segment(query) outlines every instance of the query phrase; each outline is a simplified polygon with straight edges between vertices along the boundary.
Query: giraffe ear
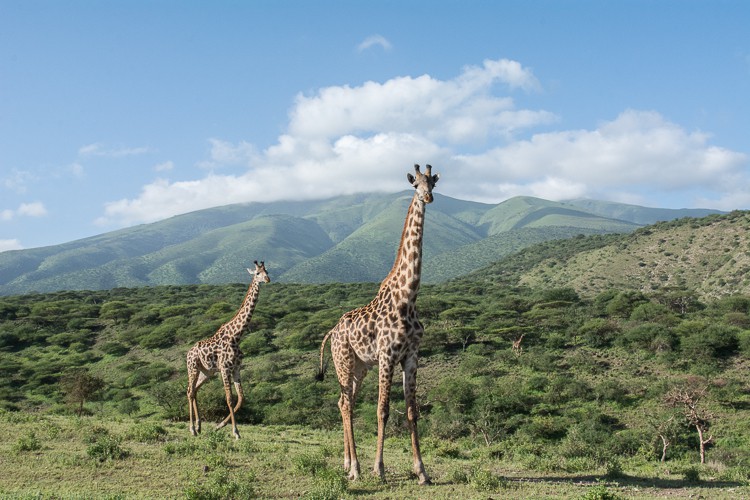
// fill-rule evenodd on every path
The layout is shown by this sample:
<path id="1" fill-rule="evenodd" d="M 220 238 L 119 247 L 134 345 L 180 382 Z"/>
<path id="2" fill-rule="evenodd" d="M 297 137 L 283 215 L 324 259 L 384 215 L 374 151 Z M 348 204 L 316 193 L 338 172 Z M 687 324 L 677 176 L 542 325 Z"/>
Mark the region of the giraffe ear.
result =
<path id="1" fill-rule="evenodd" d="M 413 185 L 415 181 L 415 177 L 412 174 L 408 173 L 407 174 L 407 179 L 409 182 L 409 183 Z"/>
<path id="2" fill-rule="evenodd" d="M 436 174 L 432 176 L 433 184 L 436 184 L 440 177 L 440 174 Z"/>
<path id="3" fill-rule="evenodd" d="M 247 272 L 252 276 L 254 276 L 255 273 L 250 268 L 246 268 Z"/>

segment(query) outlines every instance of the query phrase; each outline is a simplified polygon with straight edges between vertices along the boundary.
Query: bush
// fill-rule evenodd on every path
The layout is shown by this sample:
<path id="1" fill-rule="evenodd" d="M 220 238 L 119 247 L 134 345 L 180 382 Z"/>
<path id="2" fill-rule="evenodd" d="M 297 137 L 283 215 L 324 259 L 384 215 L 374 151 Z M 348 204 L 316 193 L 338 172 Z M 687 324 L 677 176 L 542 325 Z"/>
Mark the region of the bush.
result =
<path id="1" fill-rule="evenodd" d="M 741 331 L 739 328 L 718 324 L 705 325 L 705 328 L 692 328 L 688 329 L 687 334 L 681 340 L 681 345 L 683 353 L 687 358 L 694 360 L 709 360 L 726 357 L 736 352 L 739 344 L 739 335 Z"/>
<path id="2" fill-rule="evenodd" d="M 614 322 L 601 318 L 594 318 L 585 322 L 580 328 L 579 332 L 585 344 L 591 347 L 599 348 L 608 346 L 612 342 L 618 331 L 618 327 Z"/>
<path id="3" fill-rule="evenodd" d="M 322 455 L 309 453 L 304 453 L 295 457 L 292 461 L 296 469 L 300 472 L 314 475 L 325 468 L 327 464 L 325 459 Z"/>
<path id="4" fill-rule="evenodd" d="M 618 500 L 622 497 L 614 493 L 609 491 L 605 485 L 599 484 L 588 489 L 586 493 L 581 497 L 581 500 Z"/>
<path id="5" fill-rule="evenodd" d="M 304 498 L 310 500 L 337 500 L 343 498 L 346 494 L 349 482 L 342 469 L 327 466 L 317 470 L 314 474 L 314 487 Z"/>
<path id="6" fill-rule="evenodd" d="M 147 422 L 137 424 L 130 429 L 126 434 L 126 438 L 130 440 L 146 443 L 153 443 L 163 441 L 166 439 L 167 431 L 161 426 L 155 423 Z"/>
<path id="7" fill-rule="evenodd" d="M 507 481 L 485 469 L 479 468 L 475 468 L 470 474 L 469 479 L 469 483 L 476 491 L 491 492 L 496 491 L 502 487 L 507 487 Z"/>
<path id="8" fill-rule="evenodd" d="M 129 452 L 121 447 L 120 444 L 119 439 L 109 435 L 102 435 L 97 438 L 95 442 L 90 445 L 87 450 L 88 456 L 100 462 L 118 460 L 127 457 Z"/>
<path id="9" fill-rule="evenodd" d="M 253 474 L 247 474 L 244 478 L 240 479 L 231 478 L 227 469 L 225 466 L 220 466 L 210 471 L 208 477 L 202 482 L 198 480 L 193 480 L 184 492 L 185 498 L 189 500 L 223 500 L 227 499 L 240 500 L 256 498 L 256 494 L 253 485 L 255 478 Z"/>
<path id="10" fill-rule="evenodd" d="M 13 451 L 17 453 L 28 451 L 35 451 L 40 450 L 42 446 L 40 442 L 33 431 L 29 431 L 19 438 L 13 446 Z"/>

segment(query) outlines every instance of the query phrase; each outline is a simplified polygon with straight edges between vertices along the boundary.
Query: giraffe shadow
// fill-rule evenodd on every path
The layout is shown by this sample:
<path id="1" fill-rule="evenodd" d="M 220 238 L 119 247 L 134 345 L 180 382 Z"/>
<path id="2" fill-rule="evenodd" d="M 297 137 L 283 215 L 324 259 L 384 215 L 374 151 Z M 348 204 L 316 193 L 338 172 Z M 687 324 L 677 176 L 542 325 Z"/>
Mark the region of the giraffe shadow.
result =
<path id="1" fill-rule="evenodd" d="M 609 477 L 605 475 L 554 476 L 518 477 L 506 477 L 505 479 L 512 483 L 542 483 L 588 485 L 615 483 L 620 486 L 636 486 L 642 488 L 677 489 L 700 486 L 702 488 L 713 488 L 717 489 L 739 487 L 745 485 L 737 481 L 723 481 L 701 480 L 697 482 L 683 479 L 634 476 L 624 474 L 616 477 Z"/>

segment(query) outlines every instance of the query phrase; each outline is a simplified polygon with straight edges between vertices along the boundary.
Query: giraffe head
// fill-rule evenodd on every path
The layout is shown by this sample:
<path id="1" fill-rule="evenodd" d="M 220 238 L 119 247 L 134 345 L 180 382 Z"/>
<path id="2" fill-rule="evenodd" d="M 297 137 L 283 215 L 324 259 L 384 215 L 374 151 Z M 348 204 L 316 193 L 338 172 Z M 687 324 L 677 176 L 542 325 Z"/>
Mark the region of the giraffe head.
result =
<path id="1" fill-rule="evenodd" d="M 260 282 L 270 283 L 270 279 L 267 273 L 265 266 L 264 261 L 259 262 L 254 260 L 255 270 L 251 270 L 250 268 L 247 268 L 248 273 L 256 279 Z"/>
<path id="2" fill-rule="evenodd" d="M 418 196 L 421 201 L 427 204 L 431 203 L 433 199 L 432 191 L 439 178 L 439 174 L 431 175 L 431 165 L 426 165 L 426 171 L 423 175 L 420 171 L 420 166 L 416 163 L 414 166 L 416 175 L 407 174 L 407 178 L 408 180 L 416 190 Z"/>

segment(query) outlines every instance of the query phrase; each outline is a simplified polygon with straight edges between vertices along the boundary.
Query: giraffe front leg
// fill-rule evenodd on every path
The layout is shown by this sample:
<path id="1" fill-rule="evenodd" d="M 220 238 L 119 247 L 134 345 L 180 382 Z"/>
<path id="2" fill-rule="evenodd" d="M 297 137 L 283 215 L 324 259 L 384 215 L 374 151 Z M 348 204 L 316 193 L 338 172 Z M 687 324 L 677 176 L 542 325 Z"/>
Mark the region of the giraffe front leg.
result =
<path id="1" fill-rule="evenodd" d="M 373 475 L 378 476 L 383 482 L 385 480 L 383 453 L 385 434 L 385 430 L 389 416 L 390 396 L 390 391 L 392 380 L 392 374 L 393 368 L 386 361 L 379 364 L 379 387 L 378 410 L 378 426 L 377 447 L 375 460 L 373 468 Z"/>
<path id="2" fill-rule="evenodd" d="M 235 439 L 240 439 L 240 435 L 236 423 L 235 416 L 232 403 L 232 399 L 230 379 L 229 373 L 226 372 L 222 372 L 222 378 L 224 385 L 226 400 L 229 411 L 229 420 L 231 420 L 232 426 L 232 432 Z M 222 423 L 217 424 L 217 429 L 222 427 L 227 424 Z"/>
<path id="3" fill-rule="evenodd" d="M 403 373 L 403 382 L 408 424 L 411 437 L 411 441 L 413 454 L 413 472 L 418 477 L 420 485 L 426 485 L 431 484 L 430 478 L 426 474 L 421 455 L 417 426 L 418 414 L 418 408 L 416 400 L 416 381 L 417 363 L 416 358 L 406 360 L 402 363 Z"/>
<path id="4" fill-rule="evenodd" d="M 200 431 L 200 420 L 198 415 L 198 411 L 196 398 L 197 388 L 196 378 L 195 374 L 191 372 L 188 377 L 188 384 L 187 395 L 189 415 L 190 425 L 189 429 L 192 436 L 196 436 Z"/>

